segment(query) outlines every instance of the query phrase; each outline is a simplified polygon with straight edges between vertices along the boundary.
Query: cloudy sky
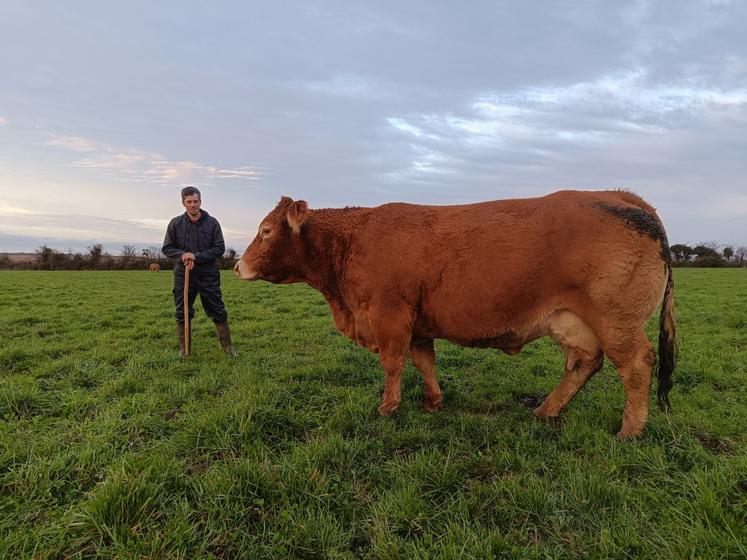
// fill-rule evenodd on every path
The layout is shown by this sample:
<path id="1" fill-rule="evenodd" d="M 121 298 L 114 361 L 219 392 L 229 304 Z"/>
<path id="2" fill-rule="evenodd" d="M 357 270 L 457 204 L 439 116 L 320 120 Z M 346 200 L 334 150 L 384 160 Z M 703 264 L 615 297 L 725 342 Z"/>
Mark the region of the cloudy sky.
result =
<path id="1" fill-rule="evenodd" d="M 167 221 L 182 211 L 178 191 L 186 183 L 201 187 L 204 207 L 221 221 L 228 245 L 243 251 L 260 221 L 282 195 L 306 199 L 314 207 L 379 204 L 390 201 L 444 204 L 541 195 L 560 189 L 628 188 L 656 206 L 669 231 L 670 242 L 747 244 L 747 0 L 605 1 L 410 1 L 124 2 L 3 0 L 0 4 L 0 251 L 34 251 L 42 242 L 60 250 L 79 249 L 98 241 L 114 254 L 124 245 L 160 246 Z"/>

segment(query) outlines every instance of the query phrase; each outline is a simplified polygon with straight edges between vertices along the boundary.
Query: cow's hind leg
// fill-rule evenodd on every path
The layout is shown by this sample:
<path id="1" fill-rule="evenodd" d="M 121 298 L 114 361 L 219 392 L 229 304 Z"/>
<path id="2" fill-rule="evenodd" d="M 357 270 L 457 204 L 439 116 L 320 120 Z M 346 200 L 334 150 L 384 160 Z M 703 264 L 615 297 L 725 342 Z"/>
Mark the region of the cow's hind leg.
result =
<path id="1" fill-rule="evenodd" d="M 566 363 L 562 380 L 540 406 L 533 410 L 534 415 L 539 418 L 556 417 L 565 407 L 592 376 L 602 368 L 604 355 L 600 352 L 595 355 L 580 351 L 575 348 L 565 347 Z"/>
<path id="2" fill-rule="evenodd" d="M 605 353 L 617 368 L 624 386 L 626 399 L 621 429 L 617 435 L 621 438 L 641 435 L 647 420 L 649 404 L 649 395 L 656 355 L 651 344 L 642 328 L 632 331 L 628 330 L 613 330 L 602 335 L 602 343 Z"/>
<path id="3" fill-rule="evenodd" d="M 430 412 L 435 412 L 441 408 L 443 399 L 441 391 L 436 378 L 435 369 L 435 353 L 433 340 L 424 340 L 410 343 L 410 357 L 413 364 L 421 373 L 423 378 L 425 396 L 423 404 L 424 409 Z"/>
<path id="4" fill-rule="evenodd" d="M 592 329 L 577 315 L 569 311 L 560 311 L 548 318 L 548 328 L 550 336 L 561 345 L 565 353 L 566 361 L 562 380 L 541 405 L 534 410 L 534 415 L 541 418 L 556 417 L 591 377 L 602 368 L 604 356 L 598 338 Z"/>

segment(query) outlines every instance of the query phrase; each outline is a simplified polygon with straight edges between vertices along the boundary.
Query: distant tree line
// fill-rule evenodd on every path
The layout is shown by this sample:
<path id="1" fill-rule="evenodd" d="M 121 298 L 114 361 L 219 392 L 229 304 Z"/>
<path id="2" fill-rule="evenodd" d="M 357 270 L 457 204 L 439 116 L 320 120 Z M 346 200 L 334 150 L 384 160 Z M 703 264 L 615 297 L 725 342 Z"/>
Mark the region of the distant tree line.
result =
<path id="1" fill-rule="evenodd" d="M 720 248 L 718 244 L 711 242 L 707 242 L 693 247 L 683 244 L 676 244 L 671 246 L 672 261 L 674 266 L 707 267 L 743 267 L 747 266 L 747 247 L 743 246 L 735 248 L 732 246 L 724 246 Z"/>
<path id="2" fill-rule="evenodd" d="M 103 250 L 102 244 L 94 244 L 88 248 L 88 253 L 72 252 L 61 252 L 44 245 L 38 248 L 35 253 L 35 258 L 15 260 L 8 254 L 0 254 L 0 269 L 57 270 L 148 270 L 151 264 L 158 263 L 163 270 L 173 267 L 173 261 L 169 259 L 156 247 L 152 247 L 140 250 L 128 245 L 123 246 L 119 255 L 113 255 Z M 219 268 L 224 269 L 232 269 L 238 257 L 236 250 L 229 248 L 223 256 L 216 261 Z"/>
<path id="3" fill-rule="evenodd" d="M 0 254 L 0 269 L 61 270 L 147 270 L 151 264 L 158 263 L 162 269 L 171 268 L 174 263 L 160 252 L 160 248 L 154 247 L 138 250 L 131 246 L 125 244 L 118 255 L 112 255 L 104 251 L 101 243 L 88 247 L 88 253 L 60 252 L 45 245 L 36 250 L 35 259 L 14 260 L 7 254 Z M 670 247 L 673 267 L 747 267 L 747 247 L 720 246 L 712 241 L 691 247 L 683 244 L 675 244 Z M 220 269 L 232 269 L 238 257 L 237 251 L 231 248 L 216 262 Z"/>

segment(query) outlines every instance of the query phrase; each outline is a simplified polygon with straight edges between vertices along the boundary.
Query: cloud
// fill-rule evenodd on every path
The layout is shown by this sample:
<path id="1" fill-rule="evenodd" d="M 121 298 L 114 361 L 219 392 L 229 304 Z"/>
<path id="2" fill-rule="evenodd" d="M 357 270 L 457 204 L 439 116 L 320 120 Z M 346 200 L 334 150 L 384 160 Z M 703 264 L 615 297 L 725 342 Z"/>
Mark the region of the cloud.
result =
<path id="1" fill-rule="evenodd" d="M 236 179 L 254 181 L 261 179 L 266 173 L 266 168 L 243 166 L 232 168 L 225 168 L 193 161 L 170 160 L 161 154 L 131 149 L 123 149 L 113 145 L 78 136 L 50 134 L 46 142 L 47 145 L 62 148 L 68 151 L 85 154 L 85 157 L 69 161 L 66 165 L 70 167 L 101 171 L 116 180 L 155 183 L 198 183 L 203 185 L 210 184 L 215 180 L 226 179 Z"/>
<path id="2" fill-rule="evenodd" d="M 161 219 L 141 218 L 136 219 L 130 219 L 125 221 L 125 223 L 129 223 L 141 228 L 159 231 L 160 233 L 165 232 L 169 221 L 168 219 Z"/>
<path id="3" fill-rule="evenodd" d="M 604 75 L 594 80 L 562 86 L 546 86 L 504 91 L 484 92 L 473 97 L 462 112 L 434 113 L 387 117 L 387 123 L 407 144 L 409 155 L 408 169 L 395 172 L 394 177 L 430 173 L 439 166 L 448 165 L 467 173 L 469 165 L 481 160 L 492 167 L 557 164 L 557 158 L 576 157 L 581 149 L 596 151 L 608 147 L 640 141 L 650 142 L 659 137 L 686 139 L 682 132 L 707 125 L 710 120 L 747 113 L 747 88 L 726 89 L 701 86 L 694 80 L 663 84 L 652 83 L 647 72 L 640 68 L 624 72 Z M 429 165 L 423 165 L 423 153 L 428 154 Z M 656 149 L 664 151 L 668 147 L 663 144 Z"/>
<path id="4" fill-rule="evenodd" d="M 33 214 L 33 212 L 27 209 L 16 206 L 9 205 L 4 201 L 0 198 L 0 214 L 4 216 L 27 216 Z"/>
<path id="5" fill-rule="evenodd" d="M 500 140 L 518 140 L 549 136 L 563 140 L 596 140 L 632 132 L 657 132 L 676 126 L 677 122 L 691 115 L 747 105 L 747 89 L 724 90 L 700 87 L 686 83 L 666 86 L 646 85 L 646 72 L 640 69 L 619 74 L 607 75 L 591 82 L 584 82 L 562 87 L 541 87 L 521 89 L 517 91 L 484 93 L 472 101 L 470 113 L 465 115 L 443 114 L 419 115 L 411 118 L 391 117 L 387 119 L 390 125 L 399 130 L 419 138 L 434 138 L 461 136 L 463 140 L 481 136 L 485 142 Z"/>
<path id="6" fill-rule="evenodd" d="M 107 151 L 107 152 L 112 150 L 112 148 L 108 146 L 83 137 L 62 135 L 50 134 L 46 145 L 61 147 L 71 151 L 80 152 Z"/>
<path id="7" fill-rule="evenodd" d="M 0 117 L 0 126 L 6 126 L 10 124 L 10 120 L 8 118 L 1 116 Z"/>
<path id="8" fill-rule="evenodd" d="M 303 85 L 311 92 L 334 96 L 374 100 L 392 97 L 394 88 L 372 78 L 356 74 L 338 74 L 326 80 L 312 80 Z"/>
<path id="9" fill-rule="evenodd" d="M 7 215 L 4 217 L 2 234 L 6 235 L 69 239 L 95 239 L 101 242 L 109 242 L 126 239 L 130 242 L 145 243 L 151 243 L 155 240 L 160 241 L 163 237 L 168 220 L 138 219 L 118 219 L 87 215 L 80 215 L 25 212 Z"/>

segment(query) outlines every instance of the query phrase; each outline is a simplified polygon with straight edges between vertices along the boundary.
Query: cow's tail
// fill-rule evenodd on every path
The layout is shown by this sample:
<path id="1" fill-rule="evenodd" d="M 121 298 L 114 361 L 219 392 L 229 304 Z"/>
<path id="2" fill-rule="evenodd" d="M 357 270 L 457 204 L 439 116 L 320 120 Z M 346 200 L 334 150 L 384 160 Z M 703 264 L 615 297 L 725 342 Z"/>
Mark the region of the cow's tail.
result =
<path id="1" fill-rule="evenodd" d="M 674 310 L 674 285 L 671 264 L 667 262 L 667 281 L 662 305 L 659 324 L 660 328 L 658 345 L 659 355 L 656 371 L 658 382 L 658 401 L 661 411 L 671 410 L 671 406 L 668 395 L 673 385 L 672 376 L 674 370 L 677 355 L 675 315 Z"/>

